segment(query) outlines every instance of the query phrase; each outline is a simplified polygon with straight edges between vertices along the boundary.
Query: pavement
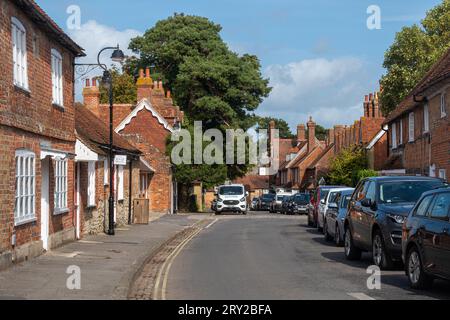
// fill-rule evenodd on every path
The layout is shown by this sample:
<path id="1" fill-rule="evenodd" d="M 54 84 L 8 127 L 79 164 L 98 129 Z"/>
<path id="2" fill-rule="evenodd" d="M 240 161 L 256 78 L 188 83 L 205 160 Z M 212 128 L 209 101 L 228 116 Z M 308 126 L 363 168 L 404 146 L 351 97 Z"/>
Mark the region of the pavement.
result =
<path id="1" fill-rule="evenodd" d="M 165 243 L 181 232 L 207 217 L 206 215 L 169 215 L 152 222 L 148 225 L 134 225 L 121 229 L 117 229 L 116 236 L 112 237 L 105 235 L 90 236 L 80 241 L 69 244 L 32 260 L 25 262 L 5 271 L 0 273 L 0 299 L 60 300 L 78 300 L 82 299 L 91 300 L 98 299 L 107 300 L 126 299 L 130 285 L 136 275 L 149 257 Z M 66 273 L 71 266 L 76 266 L 68 271 L 80 270 L 81 274 L 80 280 L 81 290 L 70 290 L 67 285 L 68 278 L 73 279 L 73 273 Z M 77 282 L 68 281 L 73 284 Z"/>
<path id="2" fill-rule="evenodd" d="M 171 300 L 289 300 L 377 300 L 450 299 L 450 283 L 445 281 L 436 281 L 433 289 L 426 291 L 411 290 L 404 272 L 400 267 L 396 270 L 381 273 L 381 290 L 370 290 L 367 285 L 369 275 L 366 270 L 373 264 L 369 254 L 364 254 L 362 261 L 352 262 L 345 260 L 343 249 L 325 241 L 324 236 L 314 229 L 308 227 L 306 217 L 274 215 L 252 212 L 247 216 L 233 215 L 221 216 L 209 227 L 190 240 L 172 263 L 172 267 L 168 277 L 166 295 Z"/>

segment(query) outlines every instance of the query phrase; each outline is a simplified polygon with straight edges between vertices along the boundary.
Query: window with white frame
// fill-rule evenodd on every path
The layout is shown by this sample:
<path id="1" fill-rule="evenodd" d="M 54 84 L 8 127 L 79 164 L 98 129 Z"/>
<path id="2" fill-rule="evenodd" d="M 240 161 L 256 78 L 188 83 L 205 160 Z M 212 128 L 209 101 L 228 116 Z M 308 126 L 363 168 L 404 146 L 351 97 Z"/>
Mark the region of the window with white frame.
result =
<path id="1" fill-rule="evenodd" d="M 15 190 L 15 208 L 14 212 L 15 224 L 18 225 L 35 219 L 35 155 L 33 152 L 24 150 L 17 150 L 15 156 L 16 173 Z"/>
<path id="2" fill-rule="evenodd" d="M 403 119 L 400 119 L 399 126 L 399 145 L 403 145 Z"/>
<path id="3" fill-rule="evenodd" d="M 430 124 L 429 121 L 429 108 L 428 104 L 425 104 L 424 107 L 424 133 L 428 133 L 429 131 Z"/>
<path id="4" fill-rule="evenodd" d="M 13 65 L 14 85 L 22 88 L 28 90 L 27 58 L 26 41 L 26 32 L 25 28 L 21 22 L 12 16 L 11 21 L 12 29 L 13 58 Z"/>
<path id="5" fill-rule="evenodd" d="M 413 112 L 409 114 L 409 142 L 414 142 L 415 138 L 415 117 Z"/>
<path id="6" fill-rule="evenodd" d="M 55 159 L 55 181 L 54 196 L 54 200 L 55 214 L 63 213 L 68 210 L 68 198 L 67 200 L 68 194 L 68 161 L 61 159 Z"/>
<path id="7" fill-rule="evenodd" d="M 117 169 L 117 200 L 120 201 L 124 200 L 124 167 L 120 165 L 119 165 Z"/>
<path id="8" fill-rule="evenodd" d="M 391 130 L 392 132 L 392 149 L 396 149 L 398 145 L 397 144 L 397 136 L 396 123 L 393 123 L 392 126 Z"/>
<path id="9" fill-rule="evenodd" d="M 64 106 L 63 99 L 63 79 L 62 60 L 62 56 L 57 50 L 53 49 L 51 51 L 52 79 L 52 89 L 53 103 L 60 106 Z"/>
<path id="10" fill-rule="evenodd" d="M 96 163 L 92 161 L 88 163 L 88 182 L 87 203 L 88 207 L 91 207 L 96 206 L 96 202 L 95 198 L 96 194 L 96 188 L 95 184 L 96 178 Z"/>
<path id="11" fill-rule="evenodd" d="M 109 161 L 108 159 L 104 159 L 104 184 L 105 186 L 109 185 Z"/>
<path id="12" fill-rule="evenodd" d="M 443 93 L 441 95 L 440 107 L 441 117 L 445 117 L 447 115 L 446 106 L 446 95 L 447 94 Z"/>
<path id="13" fill-rule="evenodd" d="M 440 169 L 439 172 L 439 178 L 446 180 L 447 178 L 446 170 L 444 169 Z"/>

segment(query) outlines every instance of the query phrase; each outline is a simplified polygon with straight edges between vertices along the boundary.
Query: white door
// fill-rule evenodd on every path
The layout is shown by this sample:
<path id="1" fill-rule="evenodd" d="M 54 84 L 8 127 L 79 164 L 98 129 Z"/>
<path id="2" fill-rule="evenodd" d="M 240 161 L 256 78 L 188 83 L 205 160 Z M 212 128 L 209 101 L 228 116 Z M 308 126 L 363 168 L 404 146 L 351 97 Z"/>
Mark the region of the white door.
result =
<path id="1" fill-rule="evenodd" d="M 44 250 L 49 250 L 49 190 L 49 159 L 48 158 L 41 160 L 41 174 L 42 178 L 41 189 L 41 238 L 43 245 Z"/>
<path id="2" fill-rule="evenodd" d="M 76 172 L 76 235 L 77 239 L 81 239 L 81 225 L 80 220 L 81 216 L 80 211 L 81 206 L 80 201 L 81 201 L 80 192 L 80 173 L 81 167 L 80 162 L 77 163 Z"/>

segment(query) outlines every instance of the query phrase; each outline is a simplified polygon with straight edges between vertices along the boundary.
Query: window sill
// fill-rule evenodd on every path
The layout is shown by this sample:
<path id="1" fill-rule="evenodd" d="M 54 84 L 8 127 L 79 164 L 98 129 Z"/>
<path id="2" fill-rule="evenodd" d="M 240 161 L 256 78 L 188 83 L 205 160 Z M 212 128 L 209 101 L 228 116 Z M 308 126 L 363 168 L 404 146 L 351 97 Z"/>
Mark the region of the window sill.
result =
<path id="1" fill-rule="evenodd" d="M 31 96 L 31 91 L 27 88 L 20 86 L 16 84 L 14 84 L 14 86 L 15 90 L 23 94 L 24 94 L 29 97 Z"/>
<path id="2" fill-rule="evenodd" d="M 23 226 L 28 224 L 35 223 L 37 220 L 37 218 L 35 217 L 31 218 L 30 218 L 26 220 L 24 220 L 20 222 L 15 222 L 14 226 L 17 227 Z"/>
<path id="3" fill-rule="evenodd" d="M 62 105 L 56 103 L 52 103 L 52 105 L 53 107 L 58 109 L 62 111 L 65 111 L 65 107 Z"/>
<path id="4" fill-rule="evenodd" d="M 54 211 L 53 215 L 56 216 L 66 214 L 70 212 L 70 209 L 66 208 L 62 209 L 54 209 Z"/>

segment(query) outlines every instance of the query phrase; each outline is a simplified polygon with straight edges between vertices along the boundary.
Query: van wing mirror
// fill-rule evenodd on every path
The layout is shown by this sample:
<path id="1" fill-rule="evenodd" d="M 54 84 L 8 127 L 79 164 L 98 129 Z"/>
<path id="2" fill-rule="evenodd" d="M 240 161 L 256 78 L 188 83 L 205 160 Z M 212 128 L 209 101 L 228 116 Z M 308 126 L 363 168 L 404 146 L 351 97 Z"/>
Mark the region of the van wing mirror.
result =
<path id="1" fill-rule="evenodd" d="M 361 205 L 364 207 L 369 208 L 373 206 L 374 204 L 374 202 L 370 199 L 364 199 L 361 201 Z"/>

